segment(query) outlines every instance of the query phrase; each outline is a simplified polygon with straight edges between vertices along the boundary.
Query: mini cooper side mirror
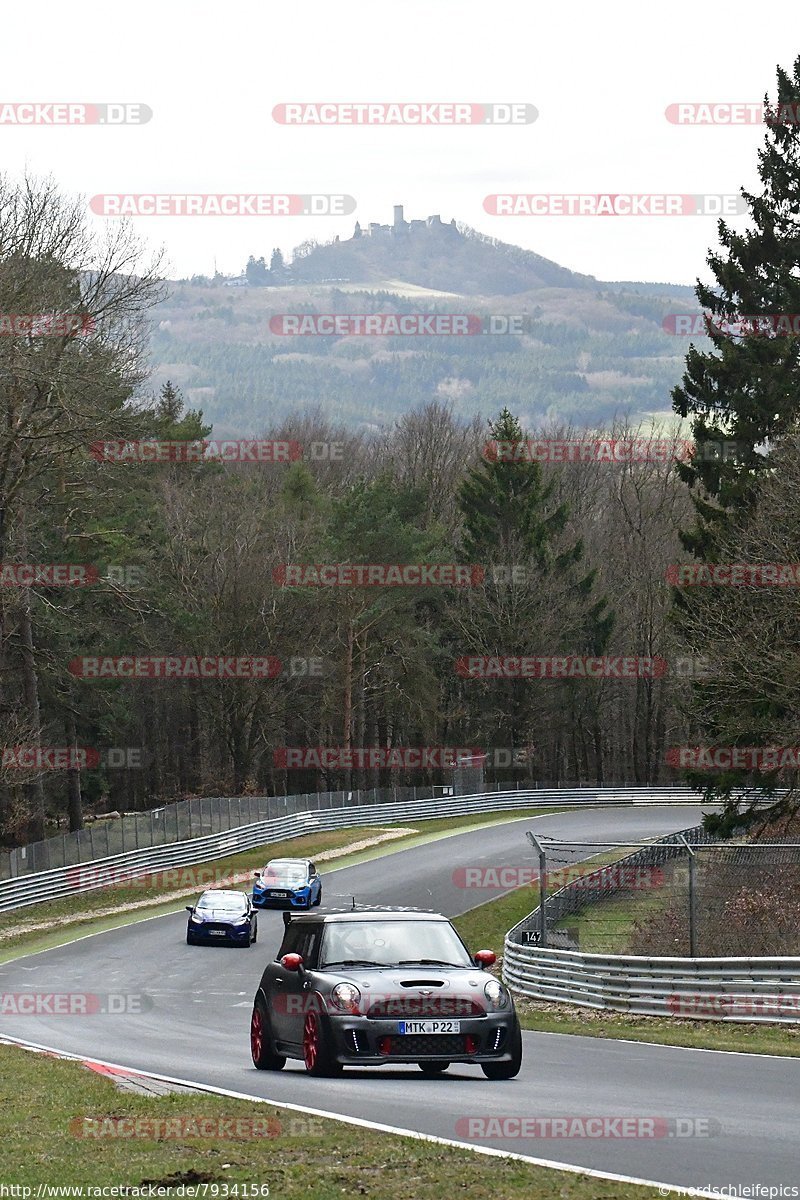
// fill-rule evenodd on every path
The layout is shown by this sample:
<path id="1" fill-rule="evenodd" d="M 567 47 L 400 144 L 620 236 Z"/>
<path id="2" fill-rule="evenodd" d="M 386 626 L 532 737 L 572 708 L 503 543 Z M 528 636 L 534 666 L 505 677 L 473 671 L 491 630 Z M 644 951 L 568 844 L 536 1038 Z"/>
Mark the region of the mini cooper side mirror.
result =
<path id="1" fill-rule="evenodd" d="M 490 950 L 479 950 L 474 957 L 474 961 L 481 969 L 485 969 L 494 965 L 497 960 L 494 952 Z"/>
<path id="2" fill-rule="evenodd" d="M 296 953 L 288 953 L 282 957 L 280 961 L 282 966 L 289 971 L 298 971 L 302 968 L 303 962 L 302 957 Z"/>
<path id="3" fill-rule="evenodd" d="M 194 906 L 188 905 L 184 907 L 187 909 L 185 910 L 191 913 L 195 912 Z"/>
<path id="4" fill-rule="evenodd" d="M 254 871 L 253 876 L 256 879 L 260 879 L 263 872 L 259 871 Z"/>

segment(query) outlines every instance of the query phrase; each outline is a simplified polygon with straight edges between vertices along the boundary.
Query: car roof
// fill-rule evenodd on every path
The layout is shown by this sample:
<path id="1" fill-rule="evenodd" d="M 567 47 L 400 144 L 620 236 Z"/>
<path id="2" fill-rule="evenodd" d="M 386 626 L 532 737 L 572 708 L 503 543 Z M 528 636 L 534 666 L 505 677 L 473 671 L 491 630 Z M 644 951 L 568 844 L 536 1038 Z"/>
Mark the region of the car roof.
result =
<path id="1" fill-rule="evenodd" d="M 413 910 L 384 908 L 379 910 L 368 910 L 364 909 L 332 911 L 317 914 L 299 913 L 287 913 L 292 922 L 342 923 L 392 919 L 412 921 L 440 921 L 450 923 L 447 917 L 437 913 L 420 910 Z"/>
<path id="2" fill-rule="evenodd" d="M 311 864 L 312 860 L 307 858 L 275 858 L 268 860 L 267 866 L 272 865 L 283 864 L 302 865 L 306 866 Z"/>

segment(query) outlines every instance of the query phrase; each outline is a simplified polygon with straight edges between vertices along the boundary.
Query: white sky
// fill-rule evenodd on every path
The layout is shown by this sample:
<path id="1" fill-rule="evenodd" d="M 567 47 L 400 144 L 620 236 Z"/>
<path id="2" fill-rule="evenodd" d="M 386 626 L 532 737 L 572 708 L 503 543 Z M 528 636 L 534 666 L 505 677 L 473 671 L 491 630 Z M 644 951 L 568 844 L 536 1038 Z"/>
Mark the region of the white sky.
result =
<path id="1" fill-rule="evenodd" d="M 69 192 L 343 192 L 356 197 L 358 212 L 349 218 L 184 217 L 135 219 L 148 244 L 165 246 L 172 275 L 221 271 L 238 274 L 250 253 L 268 255 L 276 244 L 286 253 L 304 238 L 350 237 L 354 220 L 390 222 L 393 203 L 404 203 L 407 219 L 436 212 L 600 278 L 693 282 L 717 236 L 714 218 L 496 218 L 483 212 L 483 197 L 492 192 L 634 192 L 731 193 L 755 183 L 756 150 L 763 140 L 763 126 L 694 128 L 668 124 L 663 109 L 674 101 L 757 101 L 774 89 L 775 65 L 789 66 L 800 49 L 800 9 L 784 4 L 777 17 L 746 0 L 648 5 L 640 0 L 575 0 L 559 4 L 512 0 L 494 6 L 472 0 L 352 0 L 279 4 L 274 1 L 144 0 L 133 6 L 90 0 L 74 5 L 41 0 L 32 7 L 5 5 L 0 43 L 1 101 L 139 101 L 152 106 L 154 119 L 141 127 L 0 128 L 0 163 L 7 172 L 52 173 Z M 295 100 L 530 102 L 541 113 L 535 124 L 510 128 L 301 128 L 276 125 L 270 116 L 274 104 Z"/>

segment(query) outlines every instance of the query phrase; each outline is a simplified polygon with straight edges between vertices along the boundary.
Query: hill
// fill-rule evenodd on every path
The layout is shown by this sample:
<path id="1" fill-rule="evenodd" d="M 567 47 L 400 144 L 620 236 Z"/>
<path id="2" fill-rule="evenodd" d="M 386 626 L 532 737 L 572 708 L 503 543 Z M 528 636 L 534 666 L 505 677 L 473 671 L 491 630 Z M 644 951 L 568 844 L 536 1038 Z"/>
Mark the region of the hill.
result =
<path id="1" fill-rule="evenodd" d="M 687 341 L 665 332 L 662 322 L 669 313 L 695 311 L 693 291 L 689 286 L 630 282 L 608 283 L 569 270 L 540 255 L 489 238 L 436 217 L 406 223 L 398 207 L 393 226 L 371 225 L 348 240 L 299 246 L 288 266 L 278 263 L 273 271 L 252 258 L 247 275 L 269 281 L 267 286 L 218 277 L 176 281 L 154 315 L 152 345 L 153 387 L 170 377 L 213 423 L 218 436 L 254 434 L 298 408 L 317 408 L 352 427 L 382 426 L 429 398 L 450 398 L 460 415 L 491 414 L 506 404 L 530 425 L 554 418 L 592 426 L 622 414 L 633 417 L 669 410 L 669 390 L 680 378 Z M 393 314 L 468 314 L 472 336 L 405 336 L 380 325 L 366 332 L 359 317 Z M 283 314 L 337 314 L 354 318 L 334 333 L 289 334 Z M 492 318 L 510 331 L 496 336 L 481 331 Z"/>

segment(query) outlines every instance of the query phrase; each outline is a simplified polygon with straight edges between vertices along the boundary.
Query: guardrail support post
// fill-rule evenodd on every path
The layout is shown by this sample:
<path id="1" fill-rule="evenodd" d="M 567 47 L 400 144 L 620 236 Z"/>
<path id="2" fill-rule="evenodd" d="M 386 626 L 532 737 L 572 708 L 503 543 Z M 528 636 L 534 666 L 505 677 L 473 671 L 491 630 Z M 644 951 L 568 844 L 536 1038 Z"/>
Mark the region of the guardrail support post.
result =
<path id="1" fill-rule="evenodd" d="M 689 953 L 692 958 L 697 957 L 696 934 L 696 856 L 683 834 L 678 835 L 688 853 L 688 913 L 689 935 Z"/>
<path id="2" fill-rule="evenodd" d="M 546 851 L 542 845 L 533 833 L 528 832 L 526 836 L 534 847 L 538 854 L 539 866 L 539 902 L 540 924 L 540 937 L 539 946 L 546 949 L 547 943 L 546 891 Z"/>

